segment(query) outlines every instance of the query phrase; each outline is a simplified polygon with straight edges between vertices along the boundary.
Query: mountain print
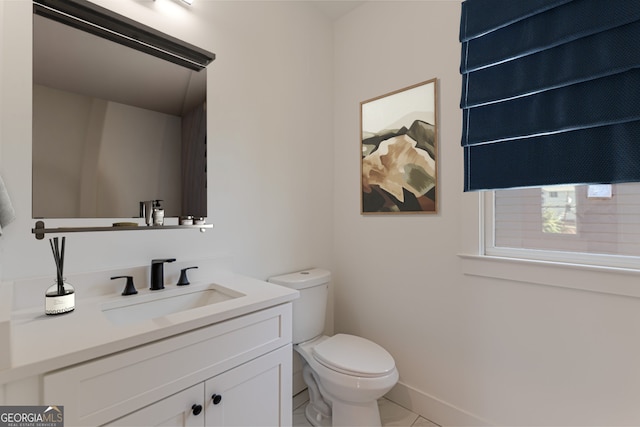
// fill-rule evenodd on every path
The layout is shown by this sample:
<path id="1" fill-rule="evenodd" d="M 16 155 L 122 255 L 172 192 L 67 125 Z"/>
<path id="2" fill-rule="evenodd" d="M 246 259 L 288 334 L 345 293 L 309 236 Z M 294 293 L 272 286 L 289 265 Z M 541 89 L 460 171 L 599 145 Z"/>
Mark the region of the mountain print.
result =
<path id="1" fill-rule="evenodd" d="M 363 213 L 385 212 L 436 212 L 436 148 L 435 125 L 421 120 L 414 120 L 409 128 L 403 127 L 399 129 L 384 130 L 374 133 L 363 133 L 362 150 L 362 205 Z"/>

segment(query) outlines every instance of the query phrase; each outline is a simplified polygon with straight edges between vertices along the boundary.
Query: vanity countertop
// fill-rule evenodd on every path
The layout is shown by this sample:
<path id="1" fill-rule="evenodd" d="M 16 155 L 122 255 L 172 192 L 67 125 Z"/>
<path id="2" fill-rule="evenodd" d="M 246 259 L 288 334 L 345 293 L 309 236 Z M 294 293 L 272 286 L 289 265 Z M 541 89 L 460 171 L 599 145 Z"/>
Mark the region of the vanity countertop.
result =
<path id="1" fill-rule="evenodd" d="M 46 316 L 42 306 L 14 310 L 11 315 L 9 344 L 8 348 L 10 355 L 8 366 L 0 370 L 0 384 L 38 375 L 141 345 L 294 300 L 299 296 L 297 291 L 256 279 L 224 271 L 208 275 L 206 281 L 193 281 L 190 286 L 179 287 L 171 286 L 159 291 L 139 290 L 139 295 L 125 296 L 114 294 L 77 298 L 75 311 L 57 316 Z M 154 297 L 164 292 L 176 294 L 202 288 L 208 288 L 211 283 L 244 295 L 224 301 L 150 319 L 123 324 L 117 324 L 107 319 L 103 311 L 105 304 L 116 303 L 125 298 L 148 298 L 152 292 Z"/>

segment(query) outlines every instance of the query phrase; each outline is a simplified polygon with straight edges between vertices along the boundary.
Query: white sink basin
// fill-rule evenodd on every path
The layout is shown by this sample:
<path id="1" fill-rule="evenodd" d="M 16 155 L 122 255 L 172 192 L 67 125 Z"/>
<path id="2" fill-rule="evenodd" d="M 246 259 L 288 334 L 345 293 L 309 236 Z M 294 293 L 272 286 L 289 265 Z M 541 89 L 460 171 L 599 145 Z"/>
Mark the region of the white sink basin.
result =
<path id="1" fill-rule="evenodd" d="M 164 316 L 226 301 L 243 296 L 244 294 L 220 287 L 209 287 L 211 288 L 186 290 L 181 289 L 157 291 L 153 294 L 125 296 L 120 300 L 103 304 L 102 311 L 108 320 L 117 325 L 123 325 Z"/>

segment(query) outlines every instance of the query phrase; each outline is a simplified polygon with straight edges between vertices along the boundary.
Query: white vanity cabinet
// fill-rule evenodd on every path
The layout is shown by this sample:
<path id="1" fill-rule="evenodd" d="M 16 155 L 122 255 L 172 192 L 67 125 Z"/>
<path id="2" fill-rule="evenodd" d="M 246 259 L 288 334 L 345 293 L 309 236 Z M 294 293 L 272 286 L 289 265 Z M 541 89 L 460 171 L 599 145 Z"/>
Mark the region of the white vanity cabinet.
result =
<path id="1" fill-rule="evenodd" d="M 277 350 L 173 395 L 108 424 L 111 427 L 187 426 L 212 427 L 237 426 L 270 426 L 291 425 L 291 408 L 281 399 L 291 400 L 286 392 L 287 387 L 283 382 L 282 370 L 290 370 L 291 345 Z"/>
<path id="2" fill-rule="evenodd" d="M 291 334 L 291 303 L 286 303 L 150 343 L 128 350 L 46 374 L 43 378 L 43 401 L 49 404 L 64 405 L 65 426 L 83 425 L 142 426 L 168 425 L 175 426 L 258 426 L 291 425 L 291 391 L 292 359 Z"/>

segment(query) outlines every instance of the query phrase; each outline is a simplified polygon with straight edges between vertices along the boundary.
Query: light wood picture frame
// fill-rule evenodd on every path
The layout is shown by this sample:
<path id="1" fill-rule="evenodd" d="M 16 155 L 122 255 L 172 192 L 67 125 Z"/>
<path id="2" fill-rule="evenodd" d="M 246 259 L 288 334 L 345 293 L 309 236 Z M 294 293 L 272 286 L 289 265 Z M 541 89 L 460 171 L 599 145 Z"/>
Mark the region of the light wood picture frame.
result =
<path id="1" fill-rule="evenodd" d="M 437 110 L 437 79 L 434 78 L 360 103 L 361 133 L 361 214 L 383 214 L 438 213 L 437 149 L 438 141 Z"/>

